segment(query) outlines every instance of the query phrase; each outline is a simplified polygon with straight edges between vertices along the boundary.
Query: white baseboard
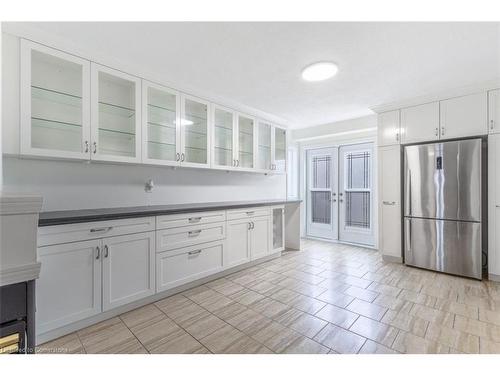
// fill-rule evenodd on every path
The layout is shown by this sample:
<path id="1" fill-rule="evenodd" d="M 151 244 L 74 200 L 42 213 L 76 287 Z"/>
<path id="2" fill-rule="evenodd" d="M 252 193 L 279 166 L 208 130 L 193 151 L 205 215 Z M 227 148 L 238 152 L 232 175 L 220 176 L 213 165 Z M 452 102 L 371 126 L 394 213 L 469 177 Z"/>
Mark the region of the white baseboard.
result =
<path id="1" fill-rule="evenodd" d="M 500 275 L 496 275 L 496 274 L 489 273 L 488 275 L 488 279 L 491 281 L 498 282 L 500 282 Z"/>
<path id="2" fill-rule="evenodd" d="M 382 259 L 385 261 L 393 263 L 403 263 L 403 261 L 402 257 L 393 256 L 387 255 L 382 255 Z"/>
<path id="3" fill-rule="evenodd" d="M 36 340 L 36 345 L 39 345 L 100 322 L 143 306 L 160 300 L 170 296 L 184 291 L 211 281 L 228 275 L 253 266 L 281 256 L 281 251 L 267 256 L 220 272 L 191 282 L 145 298 L 114 309 L 109 311 L 103 312 L 89 318 L 37 335 Z"/>

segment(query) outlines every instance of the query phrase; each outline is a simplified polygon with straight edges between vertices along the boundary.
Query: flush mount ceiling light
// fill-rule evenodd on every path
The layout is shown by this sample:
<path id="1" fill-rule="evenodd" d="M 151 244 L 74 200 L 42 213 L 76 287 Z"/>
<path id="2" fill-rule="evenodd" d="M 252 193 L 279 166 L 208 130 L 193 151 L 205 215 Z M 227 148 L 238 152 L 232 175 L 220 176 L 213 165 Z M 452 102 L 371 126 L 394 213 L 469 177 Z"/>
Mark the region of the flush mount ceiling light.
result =
<path id="1" fill-rule="evenodd" d="M 318 62 L 305 67 L 302 71 L 302 78 L 307 81 L 314 82 L 318 81 L 322 81 L 330 78 L 337 74 L 338 70 L 338 66 L 332 62 Z"/>

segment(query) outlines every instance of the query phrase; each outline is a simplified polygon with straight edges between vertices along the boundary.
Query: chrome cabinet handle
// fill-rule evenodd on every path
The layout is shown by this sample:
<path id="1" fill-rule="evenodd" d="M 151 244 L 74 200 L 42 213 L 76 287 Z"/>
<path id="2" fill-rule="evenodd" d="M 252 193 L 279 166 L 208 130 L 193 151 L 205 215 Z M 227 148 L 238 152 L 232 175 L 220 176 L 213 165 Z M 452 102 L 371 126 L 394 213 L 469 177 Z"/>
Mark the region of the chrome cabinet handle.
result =
<path id="1" fill-rule="evenodd" d="M 97 254 L 95 259 L 98 260 L 100 257 L 100 248 L 98 245 L 96 248 L 96 252 Z"/>
<path id="2" fill-rule="evenodd" d="M 396 132 L 396 141 L 399 142 L 399 137 L 400 139 L 399 133 L 400 132 Z"/>
<path id="3" fill-rule="evenodd" d="M 180 159 L 180 153 L 177 152 L 176 155 L 176 161 L 179 161 Z"/>
<path id="4" fill-rule="evenodd" d="M 255 227 L 255 226 L 254 222 L 251 222 L 252 226 L 251 229 L 254 229 Z"/>
<path id="5" fill-rule="evenodd" d="M 239 159 L 236 159 L 236 167 L 239 167 L 240 163 Z"/>
<path id="6" fill-rule="evenodd" d="M 441 136 L 444 136 L 445 134 L 445 128 L 443 125 L 441 128 Z"/>
<path id="7" fill-rule="evenodd" d="M 203 251 L 200 249 L 198 250 L 196 250 L 188 252 L 188 255 L 195 255 L 200 253 Z"/>
<path id="8" fill-rule="evenodd" d="M 439 133 L 438 132 L 438 127 L 436 127 L 435 130 L 435 136 L 437 137 Z"/>
<path id="9" fill-rule="evenodd" d="M 183 162 L 185 159 L 185 154 L 183 153 L 182 152 L 180 161 Z"/>
<path id="10" fill-rule="evenodd" d="M 93 233 L 97 233 L 110 231 L 113 227 L 111 225 L 110 227 L 94 228 L 90 229 L 90 232 Z"/>
<path id="11" fill-rule="evenodd" d="M 335 199 L 333 199 L 333 202 L 337 202 L 337 200 Z"/>
<path id="12" fill-rule="evenodd" d="M 248 228 L 246 229 L 250 230 L 251 228 L 251 222 L 246 223 L 248 224 Z"/>
<path id="13" fill-rule="evenodd" d="M 200 234 L 202 232 L 201 228 L 200 230 L 189 231 L 188 234 L 190 236 L 192 236 Z"/>
<path id="14" fill-rule="evenodd" d="M 490 129 L 494 129 L 494 121 L 492 118 L 490 121 Z"/>
<path id="15" fill-rule="evenodd" d="M 343 201 L 343 199 L 339 199 L 339 202 L 342 203 Z"/>
<path id="16" fill-rule="evenodd" d="M 385 205 L 389 205 L 392 206 L 396 204 L 396 202 L 394 201 L 383 201 L 384 206 Z"/>
<path id="17" fill-rule="evenodd" d="M 97 150 L 97 144 L 94 140 L 93 145 L 93 153 L 96 154 Z"/>
<path id="18" fill-rule="evenodd" d="M 107 245 L 104 246 L 104 252 L 105 250 L 104 254 L 104 258 L 107 258 L 109 254 L 109 249 Z"/>
<path id="19" fill-rule="evenodd" d="M 248 215 L 249 216 L 254 215 L 255 211 L 249 211 L 245 213 Z"/>
<path id="20" fill-rule="evenodd" d="M 85 143 L 85 151 L 83 152 L 88 153 L 89 151 L 89 142 L 87 141 L 83 142 Z"/>
<path id="21" fill-rule="evenodd" d="M 203 218 L 201 217 L 191 217 L 193 218 L 189 218 L 188 221 L 190 223 L 194 223 L 198 222 Z"/>

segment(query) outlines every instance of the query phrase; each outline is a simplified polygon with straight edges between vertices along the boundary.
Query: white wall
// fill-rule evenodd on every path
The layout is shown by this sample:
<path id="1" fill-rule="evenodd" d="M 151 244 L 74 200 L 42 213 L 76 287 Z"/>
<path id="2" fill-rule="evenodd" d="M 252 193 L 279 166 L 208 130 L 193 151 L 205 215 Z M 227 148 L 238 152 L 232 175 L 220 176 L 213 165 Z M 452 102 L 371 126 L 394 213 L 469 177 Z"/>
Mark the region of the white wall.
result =
<path id="1" fill-rule="evenodd" d="M 33 193 L 41 194 L 44 198 L 43 211 L 90 208 L 169 204 L 199 202 L 271 199 L 286 199 L 286 177 L 282 175 L 268 175 L 239 172 L 230 172 L 181 168 L 119 165 L 47 160 L 34 160 L 3 157 L 4 190 L 9 191 Z M 151 177 L 156 185 L 151 193 L 145 193 L 144 183 Z"/>

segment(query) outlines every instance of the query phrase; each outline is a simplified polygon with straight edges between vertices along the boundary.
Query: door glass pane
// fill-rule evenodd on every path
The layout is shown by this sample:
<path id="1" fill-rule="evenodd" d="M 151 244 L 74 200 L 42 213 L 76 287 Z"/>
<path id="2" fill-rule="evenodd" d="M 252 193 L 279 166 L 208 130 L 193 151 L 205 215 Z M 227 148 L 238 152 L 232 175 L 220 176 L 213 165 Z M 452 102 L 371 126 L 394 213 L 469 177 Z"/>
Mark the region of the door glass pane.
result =
<path id="1" fill-rule="evenodd" d="M 330 178 L 331 168 L 331 156 L 325 155 L 323 156 L 317 156 L 313 157 L 312 164 L 312 188 L 323 188 L 330 189 L 330 184 L 331 176 Z"/>
<path id="2" fill-rule="evenodd" d="M 233 166 L 233 113 L 217 108 L 215 108 L 214 117 L 214 161 L 216 165 L 227 166 Z"/>
<path id="3" fill-rule="evenodd" d="M 365 228 L 370 228 L 370 192 L 346 192 L 345 201 L 346 199 L 345 222 L 346 226 L 352 227 Z"/>
<path id="4" fill-rule="evenodd" d="M 312 208 L 311 206 L 312 218 L 312 222 L 315 223 L 330 224 L 331 220 L 330 191 L 311 191 L 311 200 Z"/>
<path id="5" fill-rule="evenodd" d="M 365 189 L 370 188 L 369 184 L 370 178 L 370 153 L 366 151 L 362 152 L 348 153 L 346 156 L 347 167 L 346 176 L 346 189 Z"/>
<path id="6" fill-rule="evenodd" d="M 99 72 L 99 86 L 98 90 L 99 94 L 98 134 L 99 142 L 98 149 L 101 154 L 117 156 L 132 157 L 136 156 L 135 148 L 136 136 L 135 132 L 136 116 L 135 89 L 135 83 L 131 81 L 114 76 L 104 72 Z"/>
<path id="7" fill-rule="evenodd" d="M 194 163 L 207 164 L 207 105 L 190 99 L 185 99 L 184 117 L 181 121 L 181 125 L 184 133 L 184 139 L 185 161 Z"/>
<path id="8" fill-rule="evenodd" d="M 176 95 L 150 87 L 148 89 L 147 117 L 147 127 L 148 137 L 147 142 L 148 158 L 153 159 L 176 161 Z"/>
<path id="9" fill-rule="evenodd" d="M 270 169 L 271 161 L 271 125 L 265 123 L 259 122 L 258 143 L 258 169 Z"/>
<path id="10" fill-rule="evenodd" d="M 279 208 L 275 209 L 273 209 L 273 249 L 277 249 L 283 247 L 283 209 Z"/>
<path id="11" fill-rule="evenodd" d="M 286 157 L 286 131 L 279 128 L 275 128 L 275 159 L 276 169 L 281 171 L 285 171 Z"/>
<path id="12" fill-rule="evenodd" d="M 240 167 L 250 168 L 254 168 L 253 157 L 254 128 L 254 120 L 241 116 L 239 116 L 238 124 L 239 126 L 238 130 L 239 134 L 239 157 Z"/>
<path id="13" fill-rule="evenodd" d="M 31 147 L 36 148 L 76 152 L 82 152 L 82 66 L 32 49 L 31 57 Z"/>

